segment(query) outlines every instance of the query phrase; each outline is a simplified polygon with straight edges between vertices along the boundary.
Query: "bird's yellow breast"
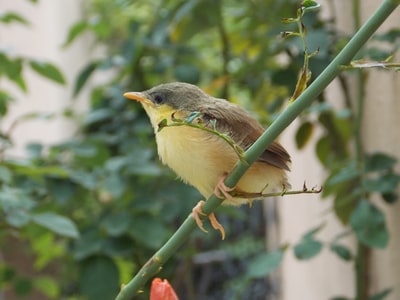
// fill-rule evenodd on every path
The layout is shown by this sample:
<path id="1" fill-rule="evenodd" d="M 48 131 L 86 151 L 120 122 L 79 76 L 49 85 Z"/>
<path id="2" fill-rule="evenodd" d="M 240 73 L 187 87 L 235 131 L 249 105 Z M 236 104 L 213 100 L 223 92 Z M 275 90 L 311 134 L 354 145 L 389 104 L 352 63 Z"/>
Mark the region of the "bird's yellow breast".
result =
<path id="1" fill-rule="evenodd" d="M 200 129 L 183 126 L 178 127 L 166 127 L 156 134 L 156 138 L 159 156 L 162 162 L 167 165 L 172 169 L 185 181 L 197 188 L 203 196 L 208 197 L 212 194 L 219 178 L 226 172 L 231 170 L 237 159 L 236 155 L 227 143 L 221 139 Z"/>
<path id="2" fill-rule="evenodd" d="M 184 119 L 186 116 L 178 111 L 178 112 L 167 106 L 154 107 L 144 106 L 147 113 L 155 130 L 156 139 L 159 157 L 163 163 L 167 165 L 183 180 L 198 189 L 201 194 L 206 198 L 211 196 L 221 176 L 231 171 L 238 159 L 237 155 L 228 143 L 221 138 L 215 135 L 200 129 L 187 126 L 179 126 L 165 127 L 158 131 L 158 125 L 162 120 L 166 119 L 168 124 L 172 122 L 171 117 L 173 113 L 176 118 Z M 282 187 L 286 181 L 284 171 L 265 163 L 259 162 L 255 162 L 248 170 L 238 183 L 236 187 L 242 191 L 256 193 Z M 230 202 L 225 201 L 224 204 L 231 204 L 236 205 L 246 203 L 248 199 L 235 198 Z"/>

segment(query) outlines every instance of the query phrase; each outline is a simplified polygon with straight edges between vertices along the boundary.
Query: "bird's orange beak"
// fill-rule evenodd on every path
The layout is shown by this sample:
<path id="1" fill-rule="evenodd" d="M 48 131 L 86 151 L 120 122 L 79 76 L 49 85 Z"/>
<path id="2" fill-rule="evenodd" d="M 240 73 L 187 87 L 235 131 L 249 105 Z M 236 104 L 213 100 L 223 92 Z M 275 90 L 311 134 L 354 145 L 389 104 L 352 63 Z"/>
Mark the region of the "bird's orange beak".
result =
<path id="1" fill-rule="evenodd" d="M 123 96 L 131 100 L 134 100 L 142 103 L 143 104 L 153 105 L 153 104 L 150 100 L 145 97 L 143 93 L 137 92 L 125 92 Z"/>

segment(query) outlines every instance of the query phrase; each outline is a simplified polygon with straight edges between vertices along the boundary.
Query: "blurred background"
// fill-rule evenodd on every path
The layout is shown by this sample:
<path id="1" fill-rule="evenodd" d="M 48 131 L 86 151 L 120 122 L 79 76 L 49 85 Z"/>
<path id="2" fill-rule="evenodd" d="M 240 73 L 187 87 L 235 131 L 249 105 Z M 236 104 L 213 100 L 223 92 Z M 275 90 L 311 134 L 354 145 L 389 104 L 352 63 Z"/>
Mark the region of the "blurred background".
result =
<path id="1" fill-rule="evenodd" d="M 0 2 L 0 299 L 114 299 L 122 282 L 126 283 L 181 224 L 201 197 L 194 189 L 182 183 L 158 161 L 152 128 L 141 106 L 122 97 L 125 91 L 141 91 L 163 82 L 182 81 L 196 84 L 213 96 L 224 98 L 243 106 L 267 127 L 285 107 L 295 87 L 303 62 L 304 47 L 298 37 L 281 38 L 281 32 L 298 30 L 293 24 L 283 24 L 280 19 L 295 17 L 299 1 L 175 0 L 75 0 L 63 1 L 41 0 L 14 0 Z M 211 229 L 207 235 L 197 229 L 158 275 L 168 279 L 181 299 L 372 299 L 400 299 L 400 223 L 398 198 L 400 139 L 398 132 L 400 109 L 400 76 L 395 70 L 371 69 L 344 71 L 281 136 L 280 141 L 292 155 L 291 183 L 294 189 L 323 187 L 323 193 L 265 199 L 240 208 L 220 207 L 216 213 L 228 233 L 223 242 L 218 233 Z M 379 1 L 320 0 L 321 8 L 305 14 L 303 21 L 307 31 L 308 52 L 319 51 L 310 61 L 311 81 L 322 71 L 360 26 L 378 7 Z M 393 55 L 395 62 L 400 43 L 399 14 L 397 10 L 357 56 L 365 61 L 384 61 Z M 149 285 L 135 298 L 148 299 Z"/>

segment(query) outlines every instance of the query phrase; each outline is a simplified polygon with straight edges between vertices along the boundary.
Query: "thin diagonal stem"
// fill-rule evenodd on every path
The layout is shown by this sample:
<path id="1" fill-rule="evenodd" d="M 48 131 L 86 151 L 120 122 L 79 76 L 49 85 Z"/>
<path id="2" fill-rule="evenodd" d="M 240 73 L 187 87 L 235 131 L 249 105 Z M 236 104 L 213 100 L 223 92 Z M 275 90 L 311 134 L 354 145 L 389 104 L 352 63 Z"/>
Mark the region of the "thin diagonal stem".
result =
<path id="1" fill-rule="evenodd" d="M 234 187 L 236 184 L 252 163 L 254 163 L 261 154 L 277 137 L 303 110 L 307 108 L 338 74 L 341 70 L 341 65 L 347 65 L 359 50 L 377 29 L 394 10 L 400 4 L 400 0 L 385 0 L 373 15 L 352 38 L 346 46 L 304 93 L 283 112 L 271 125 L 250 149 L 245 152 L 245 159 L 249 164 L 238 162 L 233 170 L 228 176 L 225 181 L 226 187 Z M 136 295 L 148 280 L 156 274 L 157 274 L 166 261 L 171 257 L 186 240 L 192 231 L 196 228 L 196 224 L 193 218 L 189 216 L 162 248 L 159 249 L 154 255 L 130 282 L 123 287 L 115 300 L 126 300 L 130 299 Z M 223 201 L 213 194 L 206 202 L 202 210 L 208 215 L 218 207 Z"/>

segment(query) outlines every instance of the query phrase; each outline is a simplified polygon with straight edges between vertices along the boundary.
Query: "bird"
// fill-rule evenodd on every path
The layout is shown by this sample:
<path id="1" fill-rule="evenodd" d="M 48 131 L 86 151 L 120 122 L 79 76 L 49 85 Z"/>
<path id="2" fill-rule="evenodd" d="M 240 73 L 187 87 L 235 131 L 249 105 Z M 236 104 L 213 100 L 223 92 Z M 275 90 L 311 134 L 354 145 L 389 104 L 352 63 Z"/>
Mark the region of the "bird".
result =
<path id="1" fill-rule="evenodd" d="M 232 141 L 242 149 L 247 150 L 261 136 L 265 129 L 254 117 L 241 107 L 224 99 L 212 97 L 195 85 L 182 82 L 171 82 L 158 85 L 141 92 L 125 92 L 123 97 L 140 102 L 146 112 L 154 131 L 158 155 L 162 163 L 172 169 L 184 182 L 194 186 L 206 200 L 214 193 L 220 198 L 225 198 L 221 205 L 232 205 L 236 206 L 251 202 L 258 195 L 262 192 L 269 192 L 280 189 L 285 190 L 291 187 L 286 174 L 290 169 L 291 160 L 290 156 L 283 146 L 277 141 L 271 143 L 245 173 L 233 189 L 224 186 L 224 179 L 234 167 L 238 159 L 238 155 L 230 144 L 212 131 L 216 131 L 228 135 Z M 203 221 L 199 215 L 205 215 L 202 209 L 203 199 L 192 209 L 192 215 L 201 230 L 207 232 L 203 226 Z M 195 114 L 195 123 L 212 130 L 208 131 L 195 126 L 167 126 L 178 120 L 184 120 Z M 209 213 L 208 217 L 213 228 L 220 231 L 224 240 L 225 234 L 224 229 L 213 213 Z"/>

